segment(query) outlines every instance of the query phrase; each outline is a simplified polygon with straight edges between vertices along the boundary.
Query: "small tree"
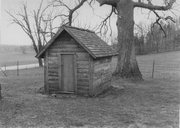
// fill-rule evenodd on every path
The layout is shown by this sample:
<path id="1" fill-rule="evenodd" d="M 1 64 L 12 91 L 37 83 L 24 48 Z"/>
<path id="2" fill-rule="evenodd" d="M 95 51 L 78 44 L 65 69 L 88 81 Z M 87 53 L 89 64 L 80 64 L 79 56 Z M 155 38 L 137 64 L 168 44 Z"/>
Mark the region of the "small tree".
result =
<path id="1" fill-rule="evenodd" d="M 22 12 L 18 12 L 17 14 L 13 14 L 7 11 L 7 12 L 10 16 L 12 18 L 12 22 L 20 26 L 24 32 L 25 32 L 32 42 L 33 48 L 34 49 L 36 54 L 39 53 L 39 52 L 42 48 L 47 42 L 47 39 L 49 34 L 52 36 L 53 33 L 52 28 L 48 27 L 51 26 L 52 26 L 52 20 L 45 20 L 50 17 L 50 14 L 48 15 L 49 17 L 47 17 L 47 15 L 45 12 L 48 8 L 51 5 L 49 5 L 44 8 L 42 7 L 43 5 L 43 0 L 42 0 L 37 10 L 32 10 L 32 13 L 34 14 L 31 15 L 33 18 L 30 17 L 30 13 L 28 12 L 27 5 L 25 4 L 23 4 Z M 39 66 L 43 66 L 42 59 L 38 58 Z"/>

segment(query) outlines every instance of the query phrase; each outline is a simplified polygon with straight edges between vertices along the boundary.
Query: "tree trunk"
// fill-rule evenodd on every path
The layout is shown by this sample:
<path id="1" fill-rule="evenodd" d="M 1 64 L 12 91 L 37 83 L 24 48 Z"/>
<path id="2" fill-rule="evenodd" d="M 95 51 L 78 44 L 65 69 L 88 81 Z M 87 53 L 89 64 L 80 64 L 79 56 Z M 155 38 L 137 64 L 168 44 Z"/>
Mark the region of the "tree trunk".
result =
<path id="1" fill-rule="evenodd" d="M 43 62 L 41 58 L 38 58 L 39 67 L 43 67 Z"/>
<path id="2" fill-rule="evenodd" d="M 142 79 L 142 75 L 139 69 L 137 62 L 135 53 L 134 34 L 134 9 L 133 4 L 131 0 L 122 0 L 117 4 L 118 18 L 117 22 L 118 36 L 118 51 L 119 53 L 118 58 L 118 62 L 116 70 L 116 74 L 118 74 L 122 77 L 129 78 L 133 78 Z"/>

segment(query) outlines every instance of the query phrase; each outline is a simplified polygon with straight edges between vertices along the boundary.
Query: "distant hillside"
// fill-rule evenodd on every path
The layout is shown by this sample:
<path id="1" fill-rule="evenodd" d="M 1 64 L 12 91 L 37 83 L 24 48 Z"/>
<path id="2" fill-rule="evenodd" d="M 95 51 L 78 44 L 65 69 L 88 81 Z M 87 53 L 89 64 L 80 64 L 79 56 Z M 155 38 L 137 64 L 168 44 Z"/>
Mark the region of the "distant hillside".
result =
<path id="1" fill-rule="evenodd" d="M 35 51 L 33 49 L 32 46 L 23 45 L 25 46 L 10 45 L 0 45 L 0 53 L 8 53 L 6 52 L 11 53 L 24 53 L 22 54 L 31 53 Z"/>

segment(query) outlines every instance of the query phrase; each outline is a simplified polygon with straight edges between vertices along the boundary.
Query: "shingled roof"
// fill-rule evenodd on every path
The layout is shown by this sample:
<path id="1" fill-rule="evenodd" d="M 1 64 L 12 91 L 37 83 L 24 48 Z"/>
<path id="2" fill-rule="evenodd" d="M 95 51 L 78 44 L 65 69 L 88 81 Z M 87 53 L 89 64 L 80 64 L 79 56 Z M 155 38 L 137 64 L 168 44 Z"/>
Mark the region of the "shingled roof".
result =
<path id="1" fill-rule="evenodd" d="M 109 56 L 117 55 L 117 52 L 105 42 L 92 31 L 79 28 L 67 26 L 62 26 L 58 32 L 56 34 L 45 46 L 36 56 L 37 57 L 42 57 L 44 53 L 48 48 L 62 32 L 65 31 L 71 35 L 76 41 L 78 43 L 94 58 L 104 57 Z"/>

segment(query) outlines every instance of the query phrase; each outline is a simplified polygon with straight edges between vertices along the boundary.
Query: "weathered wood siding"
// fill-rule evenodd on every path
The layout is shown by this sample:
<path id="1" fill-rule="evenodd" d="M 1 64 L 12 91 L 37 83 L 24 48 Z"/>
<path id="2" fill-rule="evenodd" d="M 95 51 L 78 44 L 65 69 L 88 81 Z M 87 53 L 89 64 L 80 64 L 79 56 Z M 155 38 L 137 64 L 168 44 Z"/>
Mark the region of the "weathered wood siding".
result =
<path id="1" fill-rule="evenodd" d="M 109 87 L 111 83 L 112 72 L 111 69 L 111 57 L 105 57 L 107 58 L 102 58 L 94 61 L 93 70 L 93 94 L 96 95 L 100 93 Z"/>
<path id="2" fill-rule="evenodd" d="M 88 53 L 86 52 L 78 52 L 76 53 L 77 57 L 77 93 L 80 94 L 89 94 L 89 71 L 90 73 L 89 64 L 89 59 L 90 57 Z"/>
<path id="3" fill-rule="evenodd" d="M 47 91 L 49 91 L 48 84 L 48 62 L 47 64 L 48 60 L 48 56 L 47 58 L 48 53 L 46 52 L 44 59 L 44 88 L 46 93 L 50 93 Z"/>
<path id="4" fill-rule="evenodd" d="M 112 58 L 111 65 L 111 69 L 112 73 L 116 73 L 115 72 L 117 66 L 118 56 L 113 56 Z"/>
<path id="5" fill-rule="evenodd" d="M 77 68 L 77 74 L 76 72 L 77 80 L 77 93 L 82 94 L 87 94 L 89 91 L 89 61 L 90 55 L 74 40 L 70 35 L 65 32 L 62 32 L 62 33 L 49 48 L 47 51 L 48 51 L 47 59 L 44 59 L 48 61 L 47 64 L 47 66 L 48 74 L 46 74 L 48 79 L 47 83 L 51 92 L 59 90 L 59 83 L 58 64 L 58 58 L 60 54 L 60 53 L 67 52 L 71 52 L 76 54 L 76 58 L 77 62 L 76 64 Z"/>

